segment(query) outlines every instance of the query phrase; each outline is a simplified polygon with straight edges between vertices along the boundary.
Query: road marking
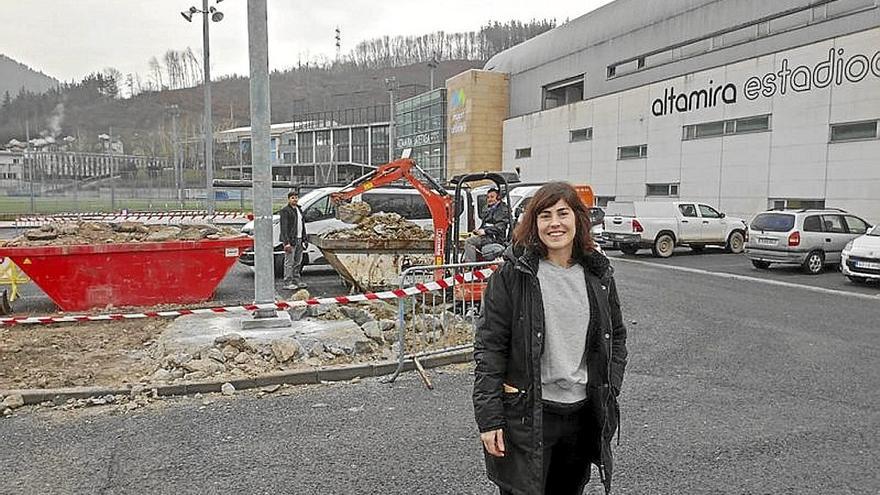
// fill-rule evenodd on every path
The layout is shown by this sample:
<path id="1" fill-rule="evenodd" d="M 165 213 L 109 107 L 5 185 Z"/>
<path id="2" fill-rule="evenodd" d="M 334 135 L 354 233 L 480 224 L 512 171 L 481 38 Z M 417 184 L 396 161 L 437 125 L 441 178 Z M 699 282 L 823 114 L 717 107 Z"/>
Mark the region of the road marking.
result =
<path id="1" fill-rule="evenodd" d="M 756 277 L 741 275 L 719 272 L 714 272 L 706 270 L 672 265 L 664 265 L 656 263 L 630 259 L 619 257 L 613 257 L 612 260 L 634 264 L 667 269 L 689 273 L 707 275 L 736 280 L 755 282 L 784 287 L 802 289 L 824 294 L 854 297 L 876 301 L 880 301 L 880 293 L 872 295 L 835 289 L 831 289 L 775 280 L 764 279 Z"/>

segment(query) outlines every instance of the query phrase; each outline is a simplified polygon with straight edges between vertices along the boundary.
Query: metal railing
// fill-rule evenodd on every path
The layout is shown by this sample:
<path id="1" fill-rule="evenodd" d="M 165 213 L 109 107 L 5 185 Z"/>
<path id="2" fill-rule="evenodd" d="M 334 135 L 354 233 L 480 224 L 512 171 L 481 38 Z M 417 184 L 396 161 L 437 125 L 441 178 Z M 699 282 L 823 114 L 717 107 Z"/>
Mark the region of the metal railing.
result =
<path id="1" fill-rule="evenodd" d="M 454 281 L 447 289 L 422 293 L 398 300 L 398 339 L 395 345 L 398 356 L 398 368 L 385 381 L 393 382 L 403 370 L 407 361 L 411 361 L 428 388 L 433 387 L 418 359 L 426 357 L 458 351 L 472 347 L 476 320 L 479 315 L 482 294 L 486 282 L 478 280 L 466 283 L 464 274 L 489 267 L 500 265 L 499 261 L 460 263 L 438 265 L 423 265 L 406 268 L 400 275 L 399 285 L 401 289 L 436 280 L 441 273 L 443 278 L 452 277 Z"/>

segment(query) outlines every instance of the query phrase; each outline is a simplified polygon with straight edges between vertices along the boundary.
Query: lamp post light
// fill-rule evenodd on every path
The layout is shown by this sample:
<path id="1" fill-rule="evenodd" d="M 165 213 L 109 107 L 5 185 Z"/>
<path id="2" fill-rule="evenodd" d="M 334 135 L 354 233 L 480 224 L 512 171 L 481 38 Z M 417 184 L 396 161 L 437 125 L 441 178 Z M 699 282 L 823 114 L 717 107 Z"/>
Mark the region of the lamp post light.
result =
<path id="1" fill-rule="evenodd" d="M 186 11 L 180 13 L 186 21 L 192 22 L 194 14 L 202 14 L 203 18 L 204 86 L 204 151 L 206 178 L 206 207 L 208 215 L 214 215 L 213 166 L 213 132 L 211 100 L 210 57 L 209 28 L 210 22 L 220 22 L 224 16 L 216 7 L 208 5 L 209 0 L 202 0 L 202 10 L 192 6 Z M 214 0 L 219 3 L 223 0 Z"/>

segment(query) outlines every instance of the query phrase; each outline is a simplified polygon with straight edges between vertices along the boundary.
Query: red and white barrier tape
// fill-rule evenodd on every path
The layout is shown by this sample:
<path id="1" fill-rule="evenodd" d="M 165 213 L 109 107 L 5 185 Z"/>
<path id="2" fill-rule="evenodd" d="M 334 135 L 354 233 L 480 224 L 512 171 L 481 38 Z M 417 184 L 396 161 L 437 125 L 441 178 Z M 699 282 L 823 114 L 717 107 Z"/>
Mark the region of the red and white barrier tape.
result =
<path id="1" fill-rule="evenodd" d="M 458 284 L 485 280 L 495 269 L 490 267 L 424 283 L 418 283 L 413 286 L 402 289 L 345 296 L 319 298 L 297 301 L 277 301 L 273 303 L 253 304 L 237 306 L 191 309 L 184 309 L 123 314 L 79 315 L 51 317 L 22 317 L 0 318 L 0 325 L 7 326 L 26 324 L 80 323 L 85 322 L 140 319 L 147 318 L 172 317 L 197 314 L 241 313 L 250 312 L 260 309 L 283 309 L 330 304 L 346 304 L 376 300 L 395 299 L 446 289 Z"/>

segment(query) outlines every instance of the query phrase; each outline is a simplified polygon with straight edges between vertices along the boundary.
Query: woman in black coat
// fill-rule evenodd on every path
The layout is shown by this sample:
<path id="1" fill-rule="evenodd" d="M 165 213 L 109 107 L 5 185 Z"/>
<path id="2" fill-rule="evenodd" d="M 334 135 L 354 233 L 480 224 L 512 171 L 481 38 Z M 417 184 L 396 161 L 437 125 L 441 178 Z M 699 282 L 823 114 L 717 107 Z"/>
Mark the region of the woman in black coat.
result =
<path id="1" fill-rule="evenodd" d="M 482 313 L 477 323 L 474 356 L 476 364 L 473 400 L 489 478 L 499 486 L 502 494 L 540 495 L 580 495 L 590 478 L 591 464 L 597 465 L 606 493 L 610 493 L 612 468 L 611 440 L 619 422 L 617 399 L 622 382 L 627 359 L 626 334 L 609 259 L 596 250 L 591 237 L 588 211 L 572 186 L 561 181 L 544 185 L 531 200 L 523 218 L 514 231 L 513 244 L 505 254 L 505 263 L 489 280 L 483 299 Z"/>

